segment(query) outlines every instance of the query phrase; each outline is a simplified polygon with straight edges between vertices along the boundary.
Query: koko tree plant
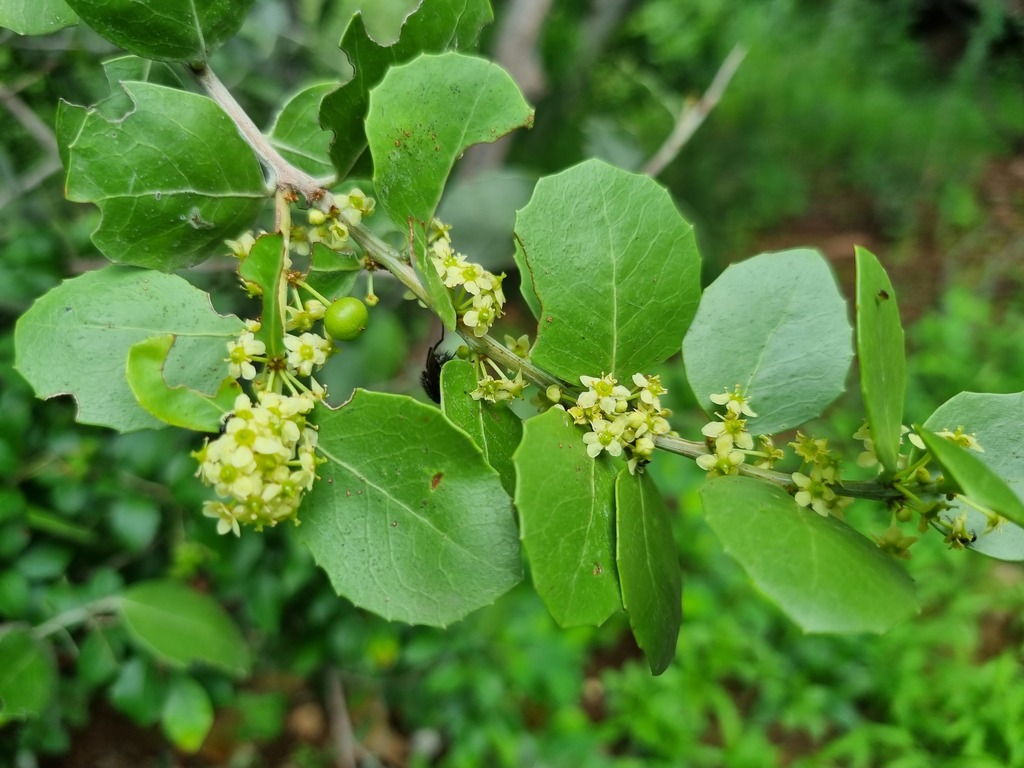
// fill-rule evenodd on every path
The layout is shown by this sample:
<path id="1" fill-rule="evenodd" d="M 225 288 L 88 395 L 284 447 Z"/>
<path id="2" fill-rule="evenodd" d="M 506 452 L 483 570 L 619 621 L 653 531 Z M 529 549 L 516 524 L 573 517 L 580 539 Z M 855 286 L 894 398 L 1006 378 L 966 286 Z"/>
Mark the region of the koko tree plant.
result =
<path id="1" fill-rule="evenodd" d="M 917 613 L 914 583 L 900 560 L 920 534 L 941 535 L 949 545 L 1006 560 L 1024 560 L 1024 460 L 1009 425 L 1024 417 L 1024 394 L 959 394 L 920 424 L 904 426 L 905 348 L 896 291 L 875 255 L 858 248 L 852 313 L 824 257 L 809 248 L 762 254 L 730 267 L 702 293 L 695 231 L 655 180 L 592 159 L 541 180 L 516 218 L 514 244 L 520 291 L 537 327 L 528 337 L 502 336 L 506 280 L 458 250 L 459 234 L 436 217 L 449 174 L 467 148 L 531 126 L 535 115 L 506 72 L 470 51 L 492 13 L 486 0 L 422 0 L 392 45 L 379 45 L 355 16 L 340 42 L 356 73 L 344 84 L 313 85 L 291 96 L 268 131 L 260 131 L 209 67 L 208 53 L 235 34 L 251 3 L 220 0 L 5 0 L 0 22 L 25 35 L 82 22 L 129 53 L 104 63 L 111 95 L 91 107 L 61 102 L 56 125 L 69 200 L 96 205 L 103 214 L 92 240 L 112 264 L 65 281 L 37 301 L 16 325 L 16 366 L 41 398 L 72 395 L 81 422 L 124 432 L 172 427 L 205 434 L 195 455 L 198 479 L 213 493 L 200 511 L 225 536 L 253 536 L 280 523 L 293 524 L 340 596 L 389 620 L 443 627 L 492 602 L 523 579 L 523 555 L 536 590 L 560 626 L 597 625 L 622 610 L 654 674 L 673 659 L 681 621 L 681 570 L 668 511 L 647 467 L 666 451 L 691 458 L 708 474 L 699 492 L 709 526 L 761 591 L 807 633 L 883 632 Z M 5 625 L 0 636 L 0 670 L 33 669 L 35 675 L 0 673 L 1 721 L 38 714 L 54 671 L 48 636 L 101 612 L 120 616 L 134 641 L 170 663 L 208 662 L 243 675 L 249 663 L 243 637 L 215 601 L 176 581 L 147 581 L 45 627 Z M 322 366 L 375 321 L 374 276 L 385 271 L 462 342 L 456 356 L 433 356 L 427 382 L 440 407 L 406 396 L 359 389 L 344 403 L 317 377 Z M 842 394 L 855 352 L 864 408 L 860 455 L 842 456 L 826 439 L 798 431 Z M 244 290 L 262 307 L 251 318 L 217 314 L 207 295 L 175 272 L 231 252 Z M 655 369 L 681 351 L 687 380 L 707 418 L 698 434 L 677 434 Z M 855 498 L 874 502 L 880 533 L 870 540 L 843 521 L 843 511 Z M 872 479 L 850 480 L 850 465 L 875 470 Z"/>

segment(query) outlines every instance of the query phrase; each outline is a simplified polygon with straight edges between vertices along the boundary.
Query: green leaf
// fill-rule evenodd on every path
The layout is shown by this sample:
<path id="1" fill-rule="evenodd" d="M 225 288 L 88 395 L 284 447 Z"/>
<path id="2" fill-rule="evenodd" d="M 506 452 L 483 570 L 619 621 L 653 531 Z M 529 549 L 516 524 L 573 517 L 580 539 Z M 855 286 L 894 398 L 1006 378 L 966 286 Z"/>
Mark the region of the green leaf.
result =
<path id="1" fill-rule="evenodd" d="M 267 356 L 271 358 L 280 357 L 287 353 L 284 346 L 285 324 L 285 308 L 288 284 L 284 277 L 284 260 L 286 256 L 282 234 L 264 234 L 256 239 L 249 253 L 242 261 L 239 267 L 239 277 L 260 287 L 262 306 L 260 330 L 254 335 L 265 343 Z"/>
<path id="2" fill-rule="evenodd" d="M 366 133 L 364 125 L 368 110 L 370 90 L 380 82 L 389 67 L 409 61 L 421 52 L 435 53 L 474 47 L 483 26 L 494 18 L 488 0 L 423 0 L 404 22 L 399 40 L 390 46 L 382 46 L 370 37 L 361 14 L 354 15 L 339 44 L 354 69 L 354 76 L 344 85 L 322 99 L 319 119 L 325 129 L 335 133 L 330 149 L 330 156 L 340 178 L 345 177 L 366 148 Z"/>
<path id="3" fill-rule="evenodd" d="M 513 456 L 517 474 L 516 505 L 520 518 L 521 537 L 527 554 L 536 591 L 560 626 L 599 625 L 621 606 L 621 598 L 615 564 L 614 519 L 614 489 L 617 466 L 605 456 L 596 461 L 587 455 L 581 432 L 563 410 L 554 408 L 525 422 L 523 440 Z"/>
<path id="4" fill-rule="evenodd" d="M 223 241 L 249 226 L 261 210 L 268 193 L 259 161 L 224 111 L 207 97 L 147 83 L 123 83 L 121 87 L 134 105 L 120 116 L 106 114 L 101 105 L 87 110 L 63 102 L 58 115 L 58 135 L 67 169 L 66 196 L 72 201 L 97 203 L 103 214 L 92 240 L 111 261 L 169 271 L 192 265 L 214 253 L 226 252 Z"/>
<path id="5" fill-rule="evenodd" d="M 796 249 L 788 251 L 762 254 L 727 268 L 706 291 L 682 347 L 688 380 L 700 404 L 709 415 L 716 409 L 709 396 L 740 385 L 759 417 L 749 419 L 747 427 L 754 434 L 773 434 L 798 426 L 818 415 L 842 392 L 852 356 L 851 333 L 845 305 L 827 261 L 816 250 Z"/>
<path id="6" fill-rule="evenodd" d="M 348 295 L 354 286 L 363 267 L 362 259 L 353 252 L 339 252 L 317 242 L 313 247 L 310 268 L 304 279 L 309 286 L 327 298 L 335 299 Z"/>
<path id="7" fill-rule="evenodd" d="M 201 432 L 218 432 L 222 422 L 222 416 L 233 408 L 236 397 L 242 391 L 237 381 L 229 377 L 224 378 L 215 396 L 209 396 L 183 385 L 170 387 L 164 377 L 164 369 L 175 340 L 175 335 L 165 334 L 134 344 L 128 352 L 126 379 L 136 399 L 145 410 L 166 424 Z"/>
<path id="8" fill-rule="evenodd" d="M 35 638 L 28 629 L 12 628 L 0 633 L 0 726 L 15 720 L 21 720 L 38 716 L 49 702 L 57 684 L 57 673 L 51 650 L 48 644 Z"/>
<path id="9" fill-rule="evenodd" d="M 942 405 L 925 421 L 924 426 L 933 431 L 953 430 L 962 425 L 967 434 L 974 434 L 984 453 L 972 454 L 1006 482 L 1019 498 L 1024 498 L 1024 455 L 1017 432 L 1006 425 L 1024 423 L 1024 393 L 1004 394 L 984 394 L 963 392 L 957 395 Z M 980 512 L 954 499 L 951 503 L 953 508 L 939 514 L 948 521 L 962 514 L 966 515 L 966 529 L 976 537 L 968 548 L 994 558 L 1015 561 L 1024 560 L 1024 528 L 1008 522 L 991 531 L 987 531 L 987 518 Z"/>
<path id="10" fill-rule="evenodd" d="M 135 657 L 124 663 L 121 667 L 119 675 L 109 689 L 109 698 L 114 707 L 140 725 L 149 726 L 157 722 L 162 710 L 167 691 L 167 685 L 149 660 L 141 657 Z"/>
<path id="11" fill-rule="evenodd" d="M 213 723 L 214 715 L 213 705 L 205 688 L 194 679 L 183 675 L 177 675 L 171 679 L 161 715 L 162 730 L 172 744 L 184 752 L 191 754 L 197 752 L 202 745 Z"/>
<path id="12" fill-rule="evenodd" d="M 92 629 L 80 646 L 77 662 L 77 673 L 80 680 L 91 689 L 103 684 L 112 679 L 118 673 L 118 658 L 110 641 L 109 630 L 102 628 Z"/>
<path id="13" fill-rule="evenodd" d="M 653 674 L 661 674 L 673 660 L 682 617 L 681 575 L 677 550 L 667 510 L 658 489 L 648 474 L 632 475 L 624 468 L 616 478 L 616 561 L 621 584 L 622 602 L 638 645 L 644 651 Z"/>
<path id="14" fill-rule="evenodd" d="M 308 86 L 291 97 L 278 114 L 267 136 L 270 142 L 286 160 L 295 166 L 317 178 L 331 178 L 334 174 L 334 168 L 328 155 L 331 134 L 320 127 L 318 116 L 321 102 L 325 95 L 336 90 L 338 82 L 326 82 Z"/>
<path id="15" fill-rule="evenodd" d="M 106 39 L 127 50 L 145 58 L 193 63 L 205 62 L 210 52 L 236 33 L 254 0 L 67 0 L 68 4 L 88 25 Z"/>
<path id="16" fill-rule="evenodd" d="M 11 30 L 20 35 L 41 35 L 48 34 L 77 23 L 77 17 L 64 0 L 0 0 L 0 26 Z"/>
<path id="17" fill-rule="evenodd" d="M 906 376 L 906 365 L 904 349 L 904 336 L 894 289 L 888 276 L 877 258 L 865 249 L 856 246 L 857 282 L 856 291 L 857 345 L 863 401 L 876 455 L 883 468 L 892 473 L 896 472 L 901 434 Z"/>
<path id="18" fill-rule="evenodd" d="M 696 309 L 700 293 L 699 275 L 700 265 L 692 226 L 680 216 L 666 190 L 649 177 L 623 171 L 598 160 L 591 160 L 539 181 L 529 204 L 516 215 L 516 233 L 540 307 L 538 336 L 530 360 L 567 381 L 577 383 L 580 375 L 611 374 L 624 381 L 637 372 L 647 372 L 676 352 Z"/>
<path id="19" fill-rule="evenodd" d="M 162 515 L 160 507 L 156 501 L 143 497 L 124 496 L 110 505 L 107 523 L 111 533 L 122 547 L 132 553 L 140 553 L 150 546 L 159 529 Z"/>
<path id="20" fill-rule="evenodd" d="M 473 144 L 494 141 L 518 127 L 532 125 L 533 113 L 508 73 L 487 60 L 454 53 L 421 56 L 408 63 L 391 68 L 370 96 L 366 133 L 374 165 L 374 183 L 379 204 L 401 231 L 409 231 L 415 242 L 414 253 L 417 268 L 447 328 L 453 329 L 455 320 L 446 289 L 425 251 L 425 230 L 433 218 L 455 161 Z"/>
<path id="21" fill-rule="evenodd" d="M 496 405 L 472 398 L 470 393 L 478 387 L 475 364 L 461 360 L 452 360 L 444 365 L 441 372 L 441 408 L 447 419 L 467 432 L 482 451 L 489 464 L 498 471 L 503 487 L 511 497 L 515 491 L 515 470 L 511 457 L 521 441 L 523 429 L 521 419 L 505 405 Z"/>
<path id="22" fill-rule="evenodd" d="M 700 492 L 707 521 L 728 554 L 737 560 L 758 588 L 807 633 L 883 633 L 918 612 L 913 584 L 903 568 L 859 533 L 833 517 L 823 517 L 809 509 L 801 507 L 781 488 L 750 477 L 726 476 L 706 482 Z"/>
<path id="23" fill-rule="evenodd" d="M 443 627 L 490 603 L 522 579 L 513 509 L 497 475 L 468 435 L 448 422 L 438 410 L 407 397 L 357 390 L 348 404 L 320 416 L 318 450 L 329 460 L 319 468 L 320 478 L 302 505 L 300 535 L 341 596 L 388 619 Z"/>
<path id="24" fill-rule="evenodd" d="M 185 79 L 185 70 L 177 65 L 155 61 L 133 55 L 125 55 L 101 62 L 110 90 L 110 96 L 95 105 L 95 109 L 110 119 L 117 120 L 132 109 L 132 100 L 122 87 L 124 82 L 146 82 L 165 86 L 178 90 L 189 90 L 189 84 Z M 58 131 L 58 136 L 75 135 L 76 131 Z M 84 108 L 76 108 L 87 114 L 88 110 Z M 72 107 L 65 103 L 63 107 Z"/>
<path id="25" fill-rule="evenodd" d="M 478 143 L 494 141 L 518 127 L 532 125 L 533 113 L 509 75 L 498 66 L 484 59 L 453 53 L 422 55 L 408 63 L 391 68 L 370 96 L 366 133 L 374 163 L 374 184 L 381 206 L 400 229 L 404 229 L 410 217 L 420 228 L 429 224 L 439 203 L 448 176 L 455 162 L 468 147 Z"/>
<path id="26" fill-rule="evenodd" d="M 1024 525 L 1024 503 L 1009 485 L 992 469 L 985 464 L 974 452 L 961 447 L 925 428 L 915 426 L 915 430 L 944 472 L 946 481 L 949 482 L 974 503 L 985 507 L 1018 525 Z"/>
<path id="27" fill-rule="evenodd" d="M 110 266 L 67 280 L 40 298 L 18 321 L 15 332 L 15 366 L 42 399 L 68 393 L 77 399 L 79 422 L 110 427 L 124 432 L 165 426 L 139 405 L 125 378 L 128 353 L 134 344 L 160 334 L 172 334 L 177 339 L 162 372 L 169 386 L 183 385 L 200 392 L 217 392 L 226 372 L 226 340 L 238 335 L 244 327 L 238 318 L 218 315 L 211 306 L 209 296 L 179 277 L 152 271 Z"/>
<path id="28" fill-rule="evenodd" d="M 236 675 L 246 674 L 250 665 L 249 650 L 236 625 L 219 604 L 209 596 L 195 591 L 180 582 L 167 580 L 137 582 L 124 592 L 121 600 L 120 610 L 130 637 L 141 647 L 170 665 L 183 666 L 197 662 L 207 663 Z"/>

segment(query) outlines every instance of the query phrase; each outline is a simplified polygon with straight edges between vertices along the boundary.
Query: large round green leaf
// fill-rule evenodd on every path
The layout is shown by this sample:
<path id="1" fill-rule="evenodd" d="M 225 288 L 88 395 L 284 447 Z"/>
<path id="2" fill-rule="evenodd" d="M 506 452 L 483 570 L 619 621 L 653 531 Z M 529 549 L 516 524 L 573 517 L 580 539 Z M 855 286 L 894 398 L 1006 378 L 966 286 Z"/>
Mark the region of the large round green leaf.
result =
<path id="1" fill-rule="evenodd" d="M 625 381 L 636 372 L 646 373 L 676 352 L 693 316 L 700 296 L 700 264 L 692 227 L 679 213 L 666 190 L 648 177 L 623 171 L 598 160 L 589 160 L 562 173 L 539 180 L 529 204 L 517 214 L 515 230 L 524 283 L 529 279 L 540 314 L 537 341 L 531 353 L 532 362 L 575 384 L 581 375 L 599 376 L 608 372 Z"/>
<path id="2" fill-rule="evenodd" d="M 919 611 L 913 585 L 905 570 L 859 533 L 833 517 L 824 517 L 799 505 L 781 488 L 750 477 L 728 476 L 708 481 L 700 491 L 707 521 L 729 555 L 736 559 L 757 587 L 807 633 L 883 633 Z"/>
<path id="3" fill-rule="evenodd" d="M 986 394 L 965 392 L 957 395 L 941 406 L 925 421 L 924 426 L 933 431 L 954 430 L 961 425 L 967 434 L 974 434 L 984 452 L 970 454 L 1005 482 L 1019 498 L 1024 498 L 1024 447 L 1015 430 L 1006 426 L 1024 423 L 1024 393 L 1004 394 Z M 948 520 L 965 513 L 967 530 L 975 536 L 975 540 L 967 546 L 971 549 L 994 558 L 1016 561 L 1024 560 L 1024 528 L 1008 521 L 991 531 L 987 530 L 988 519 L 975 509 L 954 500 L 952 509 L 940 514 Z"/>
<path id="4" fill-rule="evenodd" d="M 40 35 L 52 33 L 62 28 L 73 25 L 77 22 L 77 17 L 64 0 L 0 0 L 0 26 L 11 30 L 20 35 Z"/>
<path id="5" fill-rule="evenodd" d="M 176 339 L 161 372 L 170 387 L 181 385 L 206 394 L 216 393 L 226 375 L 226 340 L 239 334 L 243 327 L 240 319 L 216 314 L 207 295 L 177 276 L 147 270 L 110 266 L 67 280 L 43 296 L 19 319 L 15 331 L 15 365 L 41 398 L 70 393 L 78 403 L 79 422 L 107 426 L 124 432 L 165 426 L 139 405 L 126 380 L 126 363 L 132 346 L 158 335 L 170 334 Z"/>
<path id="6" fill-rule="evenodd" d="M 617 466 L 607 456 L 595 461 L 587 455 L 581 433 L 564 410 L 554 408 L 525 422 L 523 440 L 513 456 L 517 476 L 516 505 L 520 518 L 521 534 L 535 588 L 551 614 L 561 626 L 599 625 L 621 607 L 621 598 L 615 562 L 614 517 L 614 489 Z"/>
<path id="7" fill-rule="evenodd" d="M 454 162 L 472 145 L 494 141 L 518 127 L 532 125 L 533 113 L 508 73 L 487 60 L 454 53 L 420 56 L 406 64 L 392 67 L 371 94 L 365 130 L 374 166 L 374 185 L 380 205 L 400 230 L 413 235 L 416 266 L 445 327 L 454 328 L 455 317 L 447 291 L 426 253 L 426 231 L 435 214 Z"/>
<path id="8" fill-rule="evenodd" d="M 439 410 L 407 397 L 357 390 L 352 399 L 340 409 L 323 413 L 319 419 L 319 449 L 328 461 L 318 469 L 320 477 L 302 505 L 299 533 L 338 592 L 356 604 L 391 620 L 443 627 L 492 602 L 521 580 L 518 539 L 511 502 L 499 479 L 469 435 L 446 420 Z"/>
<path id="9" fill-rule="evenodd" d="M 758 416 L 747 421 L 752 434 L 772 434 L 795 427 L 817 416 L 843 391 L 852 356 L 851 335 L 846 306 L 827 261 L 817 252 L 806 248 L 762 254 L 727 268 L 704 292 L 699 309 L 682 346 L 688 380 L 700 404 L 710 415 L 716 409 L 709 396 L 740 385 Z"/>
<path id="10" fill-rule="evenodd" d="M 362 14 L 354 15 L 341 39 L 340 46 L 354 69 L 354 76 L 342 86 L 322 99 L 320 110 L 320 122 L 326 130 L 333 131 L 335 136 L 330 148 L 330 157 L 340 177 L 346 176 L 366 147 L 366 133 L 364 124 L 367 114 L 370 90 L 380 82 L 388 68 L 408 61 L 421 53 L 439 53 L 446 50 L 465 50 L 474 46 L 482 27 L 493 18 L 488 0 L 422 0 L 414 12 L 405 19 L 399 39 L 391 45 L 382 45 L 370 37 Z"/>
<path id="11" fill-rule="evenodd" d="M 175 666 L 184 666 L 199 662 L 216 666 L 237 675 L 246 674 L 250 664 L 249 650 L 236 625 L 220 605 L 212 598 L 175 580 L 139 581 L 123 593 L 120 603 L 120 611 L 130 637 L 138 644 L 161 660 Z"/>
<path id="12" fill-rule="evenodd" d="M 124 49 L 147 58 L 194 63 L 205 61 L 210 51 L 232 36 L 240 27 L 253 0 L 65 0 L 83 21 L 104 37 Z"/>
<path id="13" fill-rule="evenodd" d="M 194 264 L 213 254 L 227 251 L 222 241 L 251 226 L 269 194 L 259 162 L 226 113 L 208 97 L 148 83 L 121 83 L 132 104 L 123 115 L 110 115 L 102 103 L 89 109 L 62 103 L 58 119 L 58 133 L 67 170 L 66 195 L 71 201 L 96 203 L 104 214 L 92 238 L 99 249 L 112 261 L 170 271 Z"/>

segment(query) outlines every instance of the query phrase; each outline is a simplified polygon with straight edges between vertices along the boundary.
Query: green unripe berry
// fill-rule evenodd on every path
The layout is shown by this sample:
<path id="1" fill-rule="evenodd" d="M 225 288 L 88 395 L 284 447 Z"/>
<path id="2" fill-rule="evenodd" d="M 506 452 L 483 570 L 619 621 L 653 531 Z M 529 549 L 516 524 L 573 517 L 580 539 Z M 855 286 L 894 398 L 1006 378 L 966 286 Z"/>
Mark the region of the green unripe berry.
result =
<path id="1" fill-rule="evenodd" d="M 337 340 L 348 341 L 355 339 L 365 330 L 368 320 L 368 311 L 366 305 L 358 299 L 353 297 L 344 297 L 332 303 L 327 309 L 323 318 L 324 328 L 328 335 Z"/>

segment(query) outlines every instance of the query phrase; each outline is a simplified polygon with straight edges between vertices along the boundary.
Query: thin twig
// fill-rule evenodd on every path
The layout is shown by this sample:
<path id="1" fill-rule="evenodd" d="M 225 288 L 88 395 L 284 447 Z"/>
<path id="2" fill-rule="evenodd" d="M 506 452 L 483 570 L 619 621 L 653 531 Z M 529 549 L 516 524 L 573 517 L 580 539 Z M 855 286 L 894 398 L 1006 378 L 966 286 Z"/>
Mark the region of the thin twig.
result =
<path id="1" fill-rule="evenodd" d="M 33 190 L 63 168 L 60 158 L 55 155 L 42 161 L 25 174 L 17 179 L 12 187 L 0 193 L 0 209 L 5 208 L 12 200 Z"/>
<path id="2" fill-rule="evenodd" d="M 686 103 L 680 113 L 673 130 L 662 145 L 644 167 L 643 172 L 651 176 L 656 176 L 675 158 L 720 100 L 729 83 L 746 55 L 746 49 L 737 43 L 722 63 L 705 94 L 696 103 Z"/>
<path id="3" fill-rule="evenodd" d="M 196 81 L 213 100 L 224 109 L 240 131 L 243 137 L 276 175 L 275 184 L 280 188 L 286 188 L 300 194 L 310 205 L 321 201 L 327 194 L 320 181 L 293 166 L 279 154 L 211 69 L 207 65 L 199 68 L 188 68 Z"/>
<path id="4" fill-rule="evenodd" d="M 40 145 L 48 156 L 58 156 L 58 144 L 53 131 L 17 96 L 15 92 L 4 85 L 0 83 L 0 101 L 22 126 Z"/>
<path id="5" fill-rule="evenodd" d="M 120 602 L 120 597 L 107 597 L 64 612 L 33 628 L 32 633 L 37 639 L 41 639 L 72 626 L 83 623 L 99 615 L 115 612 Z"/>
<path id="6" fill-rule="evenodd" d="M 329 667 L 326 674 L 327 686 L 327 705 L 331 734 L 335 745 L 336 753 L 335 765 L 339 768 L 356 768 L 356 742 L 346 703 L 345 696 L 340 674 L 336 668 Z"/>

